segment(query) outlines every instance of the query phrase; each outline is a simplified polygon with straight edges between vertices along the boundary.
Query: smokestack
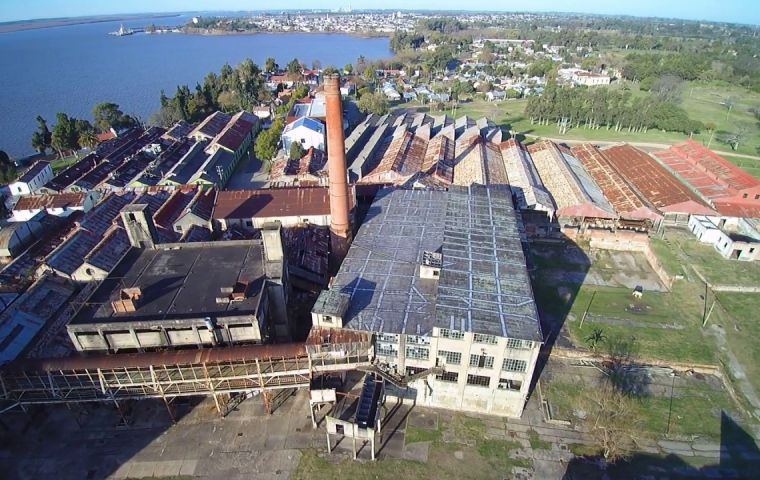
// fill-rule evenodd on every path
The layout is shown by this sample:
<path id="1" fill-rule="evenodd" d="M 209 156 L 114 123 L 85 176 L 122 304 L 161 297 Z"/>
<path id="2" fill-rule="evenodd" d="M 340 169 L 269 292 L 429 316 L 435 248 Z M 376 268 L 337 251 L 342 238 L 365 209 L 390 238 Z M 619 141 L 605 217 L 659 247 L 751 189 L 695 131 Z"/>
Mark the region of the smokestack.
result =
<path id="1" fill-rule="evenodd" d="M 328 169 L 331 223 L 330 227 L 331 235 L 330 271 L 336 272 L 347 252 L 350 242 L 349 199 L 349 191 L 347 181 L 347 173 L 343 125 L 343 114 L 340 87 L 339 75 L 334 74 L 325 76 L 324 86 L 326 109 Z"/>

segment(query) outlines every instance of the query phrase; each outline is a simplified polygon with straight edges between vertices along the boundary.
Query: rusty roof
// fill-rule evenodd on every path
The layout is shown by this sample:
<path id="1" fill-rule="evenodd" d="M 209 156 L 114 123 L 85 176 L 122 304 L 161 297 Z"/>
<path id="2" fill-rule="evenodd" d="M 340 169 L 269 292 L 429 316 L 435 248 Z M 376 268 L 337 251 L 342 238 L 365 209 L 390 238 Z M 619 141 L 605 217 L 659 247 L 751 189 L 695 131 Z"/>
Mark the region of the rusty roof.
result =
<path id="1" fill-rule="evenodd" d="M 77 192 L 73 193 L 65 193 L 34 195 L 29 195 L 21 196 L 17 202 L 13 210 L 33 210 L 51 208 L 56 208 L 79 207 L 83 205 L 86 193 L 82 192 Z"/>
<path id="2" fill-rule="evenodd" d="M 655 152 L 655 156 L 668 167 L 674 171 L 707 198 L 712 199 L 734 195 L 743 190 L 760 187 L 760 181 L 748 173 L 699 143 L 691 139 L 675 145 L 666 150 Z"/>
<path id="3" fill-rule="evenodd" d="M 213 218 L 217 220 L 222 219 L 259 218 L 289 216 L 320 215 L 330 215 L 330 210 L 328 189 L 324 187 L 291 187 L 267 189 L 222 191 L 218 192 L 214 206 Z"/>
<path id="4" fill-rule="evenodd" d="M 217 144 L 235 153 L 241 147 L 245 140 L 252 131 L 257 121 L 257 117 L 247 111 L 242 111 L 234 115 L 224 128 L 214 139 L 212 144 Z"/>
<path id="5" fill-rule="evenodd" d="M 638 192 L 656 207 L 663 211 L 673 211 L 674 205 L 681 213 L 704 214 L 714 213 L 700 198 L 652 157 L 646 153 L 628 144 L 621 144 L 602 149 L 609 163 L 632 184 Z"/>
<path id="6" fill-rule="evenodd" d="M 571 149 L 572 153 L 581 163 L 601 189 L 616 211 L 620 213 L 629 213 L 647 207 L 642 200 L 617 171 L 612 166 L 606 156 L 593 145 L 588 143 L 575 146 Z"/>

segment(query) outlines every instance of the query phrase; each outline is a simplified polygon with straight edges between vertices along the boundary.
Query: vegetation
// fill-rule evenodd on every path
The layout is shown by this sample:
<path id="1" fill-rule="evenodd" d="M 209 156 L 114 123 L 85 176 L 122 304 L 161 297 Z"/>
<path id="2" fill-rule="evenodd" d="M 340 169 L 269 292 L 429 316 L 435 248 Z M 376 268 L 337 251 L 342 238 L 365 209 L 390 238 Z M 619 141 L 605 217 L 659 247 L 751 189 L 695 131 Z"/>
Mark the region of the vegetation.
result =
<path id="1" fill-rule="evenodd" d="M 227 112 L 245 109 L 251 109 L 260 103 L 271 100 L 271 92 L 264 84 L 264 78 L 260 68 L 249 58 L 244 60 L 234 68 L 228 64 L 223 65 L 218 75 L 212 72 L 207 74 L 202 83 L 197 83 L 193 92 L 187 85 L 178 86 L 173 97 L 169 97 L 162 91 L 160 99 L 161 108 L 150 117 L 149 124 L 168 127 L 180 120 L 195 122 L 216 111 L 223 111 Z"/>
<path id="2" fill-rule="evenodd" d="M 361 95 L 361 96 L 357 102 L 357 106 L 363 113 L 372 113 L 378 115 L 383 115 L 388 113 L 389 107 L 388 102 L 383 92 L 379 91 L 367 92 Z"/>
<path id="3" fill-rule="evenodd" d="M 303 146 L 298 142 L 292 142 L 289 151 L 289 158 L 292 160 L 297 160 L 303 157 L 305 152 Z"/>
<path id="4" fill-rule="evenodd" d="M 48 128 L 46 120 L 38 114 L 36 118 L 38 129 L 32 135 L 31 141 L 32 147 L 39 153 L 45 155 L 47 149 L 51 148 L 52 134 Z"/>
<path id="5" fill-rule="evenodd" d="M 275 113 L 279 116 L 274 119 L 270 127 L 260 132 L 257 136 L 254 145 L 254 152 L 257 158 L 267 162 L 275 156 L 282 132 L 285 126 L 284 117 L 292 108 L 297 100 L 304 97 L 308 94 L 308 87 L 304 85 L 300 85 L 295 88 L 289 101 L 279 107 Z M 294 153 L 291 146 L 291 152 L 287 152 L 292 155 Z"/>
<path id="6" fill-rule="evenodd" d="M 537 450 L 551 450 L 551 443 L 547 441 L 540 439 L 539 434 L 534 430 L 532 429 L 528 431 L 529 438 L 529 442 L 532 449 Z"/>
<path id="7" fill-rule="evenodd" d="M 4 184 L 13 182 L 18 177 L 15 165 L 11 160 L 8 154 L 4 151 L 0 149 L 0 183 Z"/>
<path id="8" fill-rule="evenodd" d="M 79 140 L 89 141 L 90 135 L 94 130 L 89 121 L 70 117 L 64 113 L 60 112 L 56 115 L 56 122 L 51 134 L 51 147 L 58 152 L 60 158 L 64 158 L 64 152 L 69 151 L 74 152 L 75 157 L 77 151 L 83 147 Z"/>
<path id="9" fill-rule="evenodd" d="M 107 102 L 103 102 L 95 105 L 92 110 L 93 118 L 93 124 L 95 128 L 102 132 L 107 131 L 113 128 L 118 131 L 124 129 L 136 126 L 139 122 L 133 117 L 125 114 L 120 109 L 118 104 Z"/>
<path id="10" fill-rule="evenodd" d="M 634 98 L 628 92 L 602 88 L 574 88 L 559 86 L 551 82 L 546 88 L 543 95 L 531 97 L 526 106 L 526 115 L 534 122 L 548 124 L 552 122 L 578 127 L 582 125 L 590 129 L 611 128 L 616 132 L 625 129 L 629 131 L 645 132 L 649 129 L 686 133 L 698 132 L 705 127 L 701 122 L 690 119 L 684 109 L 671 101 L 665 101 L 653 95 L 642 96 Z"/>

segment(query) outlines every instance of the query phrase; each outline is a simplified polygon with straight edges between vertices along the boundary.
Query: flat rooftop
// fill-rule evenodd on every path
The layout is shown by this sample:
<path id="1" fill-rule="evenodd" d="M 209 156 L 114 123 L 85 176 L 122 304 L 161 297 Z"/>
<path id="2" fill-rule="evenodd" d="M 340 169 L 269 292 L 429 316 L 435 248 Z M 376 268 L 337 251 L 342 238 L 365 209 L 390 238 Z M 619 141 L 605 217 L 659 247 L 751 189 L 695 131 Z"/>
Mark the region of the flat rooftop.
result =
<path id="1" fill-rule="evenodd" d="M 164 321 L 201 318 L 206 316 L 223 317 L 254 314 L 258 305 L 265 276 L 263 247 L 259 241 L 232 241 L 225 242 L 173 245 L 167 248 L 152 249 L 132 249 L 119 264 L 107 279 L 103 281 L 69 325 L 78 325 L 140 321 Z M 110 303 L 118 299 L 122 288 L 141 288 L 142 295 L 135 312 L 115 313 Z M 243 300 L 218 304 L 216 298 L 228 295 L 222 293 L 221 289 L 234 287 L 239 280 L 249 283 Z"/>
<path id="2" fill-rule="evenodd" d="M 331 287 L 348 295 L 350 300 L 343 327 L 363 331 L 428 335 L 436 327 L 536 341 L 543 341 L 518 229 L 519 220 L 513 207 L 510 188 L 506 185 L 474 185 L 469 187 L 451 186 L 448 191 L 385 189 L 380 191 L 356 237 Z M 419 268 L 425 251 L 442 252 L 443 266 L 438 280 L 419 277 Z"/>

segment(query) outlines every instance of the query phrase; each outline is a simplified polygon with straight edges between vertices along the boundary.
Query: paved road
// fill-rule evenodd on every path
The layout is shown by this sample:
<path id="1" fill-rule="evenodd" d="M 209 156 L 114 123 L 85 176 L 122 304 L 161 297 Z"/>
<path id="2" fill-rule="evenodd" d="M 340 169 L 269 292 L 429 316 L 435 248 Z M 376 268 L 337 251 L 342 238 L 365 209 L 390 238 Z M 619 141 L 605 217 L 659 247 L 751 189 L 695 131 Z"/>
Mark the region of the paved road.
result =
<path id="1" fill-rule="evenodd" d="M 589 139 L 572 139 L 548 137 L 530 134 L 523 134 L 518 132 L 510 131 L 510 135 L 523 135 L 528 138 L 540 138 L 549 140 L 558 143 L 574 144 L 587 143 L 603 146 L 619 144 L 623 142 L 619 141 L 605 141 Z M 636 147 L 646 150 L 659 150 L 668 148 L 673 144 L 662 143 L 640 142 L 624 142 Z M 760 156 L 739 153 L 728 151 L 716 150 L 712 150 L 721 155 L 728 155 L 734 157 L 756 160 L 760 160 Z"/>
<path id="2" fill-rule="evenodd" d="M 226 189 L 230 190 L 241 189 L 245 190 L 263 188 L 267 187 L 268 181 L 268 173 L 263 170 L 263 162 L 257 158 L 253 154 L 249 154 L 246 158 L 243 159 L 230 179 L 227 184 Z"/>

